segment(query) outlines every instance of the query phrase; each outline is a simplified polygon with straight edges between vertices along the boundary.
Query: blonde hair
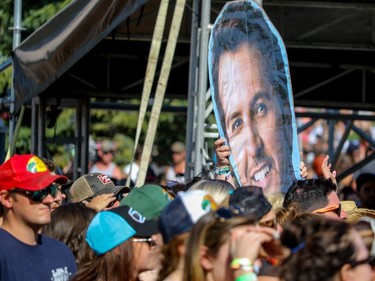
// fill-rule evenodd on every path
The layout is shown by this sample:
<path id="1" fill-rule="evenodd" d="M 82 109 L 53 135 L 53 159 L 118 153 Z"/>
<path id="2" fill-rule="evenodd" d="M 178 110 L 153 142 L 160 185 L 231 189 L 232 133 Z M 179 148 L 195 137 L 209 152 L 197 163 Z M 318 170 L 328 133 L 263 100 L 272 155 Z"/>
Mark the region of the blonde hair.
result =
<path id="1" fill-rule="evenodd" d="M 265 195 L 265 196 L 270 204 L 272 205 L 272 209 L 276 212 L 282 208 L 283 206 L 284 197 L 284 193 L 280 192 L 276 192 L 276 193 L 269 194 Z"/>
<path id="2" fill-rule="evenodd" d="M 279 209 L 277 213 L 276 214 L 276 220 L 279 225 L 284 228 L 284 227 L 292 222 L 296 224 L 302 225 L 311 220 L 319 218 L 320 219 L 325 219 L 325 217 L 320 215 L 306 212 L 301 212 L 299 208 L 298 204 L 292 203 L 287 207 Z"/>
<path id="3" fill-rule="evenodd" d="M 217 179 L 202 179 L 190 187 L 189 190 L 203 190 L 207 191 L 209 195 L 213 198 L 218 205 L 221 205 L 224 200 L 228 197 L 229 192 L 234 190 L 234 188 L 231 184 L 226 181 Z"/>
<path id="4" fill-rule="evenodd" d="M 187 251 L 185 255 L 184 276 L 183 281 L 204 281 L 205 279 L 206 273 L 202 267 L 201 264 L 200 252 L 203 247 L 207 247 L 208 252 L 212 257 L 216 256 L 220 248 L 226 241 L 230 234 L 230 230 L 238 226 L 254 224 L 255 220 L 248 217 L 235 217 L 228 219 L 220 219 L 215 211 L 213 211 L 203 216 L 193 227 L 190 233 L 186 246 Z"/>

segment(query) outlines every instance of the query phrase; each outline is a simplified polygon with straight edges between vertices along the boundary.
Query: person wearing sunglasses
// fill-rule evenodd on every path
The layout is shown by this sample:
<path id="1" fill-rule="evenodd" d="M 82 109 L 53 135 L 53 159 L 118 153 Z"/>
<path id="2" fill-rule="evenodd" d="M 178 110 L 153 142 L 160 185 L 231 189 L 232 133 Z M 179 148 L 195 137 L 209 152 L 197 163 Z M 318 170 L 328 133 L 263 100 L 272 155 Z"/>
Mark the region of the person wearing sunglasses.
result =
<path id="1" fill-rule="evenodd" d="M 108 175 L 114 182 L 121 181 L 127 178 L 128 175 L 123 172 L 120 168 L 114 161 L 114 155 L 116 151 L 116 147 L 115 143 L 110 140 L 106 139 L 99 143 L 97 149 L 97 160 L 92 166 L 89 170 L 89 173 L 102 173 Z"/>
<path id="2" fill-rule="evenodd" d="M 317 217 L 302 224 L 298 224 L 293 221 L 285 227 L 281 237 L 281 242 L 290 249 L 291 253 L 289 257 L 285 259 L 281 267 L 280 279 L 284 281 L 311 281 L 315 280 L 334 281 L 345 281 L 352 280 L 371 281 L 375 277 L 374 272 L 375 260 L 370 254 L 360 234 L 354 226 L 341 221 L 326 219 L 322 217 Z M 297 217 L 296 221 L 301 222 Z"/>
<path id="3" fill-rule="evenodd" d="M 153 184 L 146 184 L 142 186 L 133 188 L 129 194 L 121 201 L 120 206 L 128 206 L 143 215 L 147 220 L 158 219 L 161 213 L 168 203 L 172 201 L 175 194 L 159 185 Z M 142 266 L 145 268 L 149 268 L 150 270 L 142 272 L 140 276 L 140 280 L 155 280 L 160 262 L 161 257 L 159 249 L 162 244 L 161 233 L 156 233 L 149 237 L 136 237 L 140 239 L 134 242 L 138 250 L 137 252 L 139 257 L 143 257 L 144 264 Z M 156 242 L 156 246 L 148 247 L 143 239 L 150 239 Z"/>
<path id="4" fill-rule="evenodd" d="M 33 281 L 44 280 L 68 280 L 76 271 L 76 264 L 73 254 L 65 244 L 40 234 L 41 228 L 51 222 L 51 206 L 58 193 L 58 184 L 63 184 L 67 182 L 67 177 L 60 175 L 52 175 L 41 159 L 31 153 L 22 155 L 15 155 L 0 166 L 1 181 L 0 186 L 0 201 L 3 212 L 3 223 L 0 232 L 0 280 L 9 280 L 16 281 L 29 280 Z"/>
<path id="5" fill-rule="evenodd" d="M 121 206 L 119 207 L 97 213 L 88 226 L 86 234 L 86 241 L 95 254 L 93 258 L 84 266 L 80 268 L 77 273 L 71 280 L 76 281 L 109 280 L 119 280 L 136 281 L 141 272 L 151 269 L 148 265 L 148 256 L 139 254 L 145 250 L 149 250 L 155 246 L 155 242 L 152 238 L 153 234 L 158 232 L 157 227 L 157 220 L 148 220 L 141 214 L 129 206 Z"/>
<path id="6" fill-rule="evenodd" d="M 186 151 L 185 144 L 179 141 L 175 141 L 170 147 L 171 153 L 172 163 L 166 167 L 162 173 L 162 177 L 160 183 L 160 185 L 171 187 L 177 184 L 186 184 L 185 176 L 186 156 Z"/>
<path id="7" fill-rule="evenodd" d="M 58 184 L 60 185 L 56 185 L 57 187 L 57 192 L 55 198 L 54 196 L 54 201 L 51 205 L 51 211 L 53 211 L 55 210 L 62 205 L 64 200 L 66 199 L 66 195 L 63 191 L 62 189 L 62 185 Z M 56 175 L 58 170 L 55 163 L 50 159 L 41 157 L 40 158 L 47 167 L 49 171 L 50 171 L 52 175 Z M 67 181 L 66 185 L 68 183 Z"/>
<path id="8" fill-rule="evenodd" d="M 336 192 L 338 187 L 329 179 L 319 179 L 298 180 L 291 186 L 285 195 L 283 206 L 284 208 L 288 208 L 292 204 L 296 205 L 301 214 L 307 212 L 322 215 L 330 219 L 341 220 L 347 219 L 348 215 L 341 207 L 340 200 Z"/>

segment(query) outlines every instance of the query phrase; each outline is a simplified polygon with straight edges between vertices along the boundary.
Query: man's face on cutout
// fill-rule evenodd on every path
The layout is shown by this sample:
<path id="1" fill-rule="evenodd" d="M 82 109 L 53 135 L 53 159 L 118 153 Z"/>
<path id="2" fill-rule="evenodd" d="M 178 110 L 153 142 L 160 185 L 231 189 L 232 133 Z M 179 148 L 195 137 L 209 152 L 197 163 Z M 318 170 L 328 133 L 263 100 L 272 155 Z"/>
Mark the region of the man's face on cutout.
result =
<path id="1" fill-rule="evenodd" d="M 218 80 L 218 88 L 224 116 L 222 125 L 226 133 L 232 155 L 238 171 L 240 181 L 242 186 L 252 185 L 262 187 L 265 193 L 279 192 L 282 184 L 282 174 L 287 172 L 288 163 L 291 163 L 291 154 L 290 144 L 286 144 L 285 131 L 282 115 L 283 111 L 280 100 L 280 94 L 276 93 L 272 85 L 272 70 L 267 66 L 267 62 L 257 47 L 244 44 L 235 51 L 227 51 L 222 54 L 219 61 Z"/>

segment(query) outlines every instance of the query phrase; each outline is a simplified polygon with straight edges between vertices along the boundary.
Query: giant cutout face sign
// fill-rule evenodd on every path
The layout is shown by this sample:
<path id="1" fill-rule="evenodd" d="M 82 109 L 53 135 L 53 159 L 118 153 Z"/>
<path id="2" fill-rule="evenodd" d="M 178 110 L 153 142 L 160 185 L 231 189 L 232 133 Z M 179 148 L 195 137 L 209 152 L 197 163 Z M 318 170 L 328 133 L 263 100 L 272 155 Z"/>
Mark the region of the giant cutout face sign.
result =
<path id="1" fill-rule="evenodd" d="M 282 39 L 262 8 L 257 4 L 251 1 L 234 1 L 226 4 L 219 15 L 212 29 L 209 46 L 209 73 L 214 110 L 220 136 L 226 138 L 231 150 L 230 161 L 238 182 L 242 186 L 252 185 L 262 187 L 265 193 L 285 192 L 295 179 L 300 179 L 299 166 L 300 160 L 297 136 L 297 130 L 293 107 L 293 100 L 287 55 Z"/>

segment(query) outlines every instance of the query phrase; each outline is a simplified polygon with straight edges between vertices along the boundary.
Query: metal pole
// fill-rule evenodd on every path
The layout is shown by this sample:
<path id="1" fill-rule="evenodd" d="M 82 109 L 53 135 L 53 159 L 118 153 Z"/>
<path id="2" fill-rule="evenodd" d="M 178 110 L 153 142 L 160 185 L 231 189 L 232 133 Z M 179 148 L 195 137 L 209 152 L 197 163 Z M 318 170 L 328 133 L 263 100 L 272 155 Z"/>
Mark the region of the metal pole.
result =
<path id="1" fill-rule="evenodd" d="M 75 119 L 76 122 L 75 135 L 74 156 L 74 163 L 73 178 L 74 180 L 81 176 L 82 174 L 81 160 L 81 156 L 82 128 L 82 115 L 83 109 L 81 104 L 77 104 L 76 106 Z"/>
<path id="2" fill-rule="evenodd" d="M 185 177 L 186 181 L 191 180 L 194 166 L 193 161 L 194 145 L 195 133 L 194 135 L 195 127 L 195 108 L 197 93 L 197 75 L 196 77 L 198 60 L 197 54 L 198 46 L 198 36 L 199 20 L 198 16 L 199 10 L 199 0 L 193 0 L 192 20 L 191 25 L 190 50 L 189 80 L 188 91 L 188 106 L 187 110 L 186 143 L 186 158 Z"/>
<path id="3" fill-rule="evenodd" d="M 45 138 L 46 128 L 46 110 L 47 98 L 43 96 L 39 96 L 38 118 L 37 122 L 38 126 L 38 135 L 37 140 L 38 138 L 37 149 L 37 155 L 42 157 L 46 157 L 46 142 Z"/>
<path id="4" fill-rule="evenodd" d="M 31 112 L 32 116 L 31 121 L 31 153 L 37 155 L 38 151 L 38 126 L 38 118 L 37 114 L 38 114 L 39 103 L 37 99 L 38 99 L 38 97 L 34 97 L 32 100 L 32 108 Z"/>
<path id="5" fill-rule="evenodd" d="M 202 0 L 201 19 L 201 35 L 200 39 L 199 62 L 199 72 L 198 95 L 198 106 L 196 122 L 197 125 L 195 143 L 194 175 L 199 174 L 202 170 L 202 155 L 204 139 L 205 108 L 206 102 L 207 83 L 208 63 L 208 44 L 209 30 L 208 26 L 210 21 L 211 0 Z"/>
<path id="6" fill-rule="evenodd" d="M 13 28 L 11 28 L 13 31 L 13 50 L 20 44 L 21 40 L 21 33 L 22 29 L 21 26 L 22 4 L 22 0 L 15 0 L 14 3 L 14 24 Z M 9 144 L 11 144 L 13 140 L 14 135 L 13 137 L 16 122 L 15 113 L 15 98 L 14 85 L 12 85 L 11 90 L 11 95 L 10 112 L 11 116 L 9 124 Z"/>
<path id="7" fill-rule="evenodd" d="M 5 127 L 2 119 L 0 119 L 0 163 L 3 163 L 5 158 L 5 150 L 6 136 L 7 128 Z"/>
<path id="8" fill-rule="evenodd" d="M 341 154 L 342 150 L 343 147 L 346 141 L 353 126 L 354 122 L 353 120 L 349 121 L 346 121 L 345 124 L 345 130 L 338 145 L 337 146 L 334 153 L 333 158 L 330 159 L 331 164 L 332 164 L 331 168 L 332 172 L 335 168 Z"/>
<path id="9" fill-rule="evenodd" d="M 331 160 L 332 159 L 334 158 L 334 137 L 335 127 L 336 121 L 334 120 L 329 120 L 328 123 L 328 128 L 329 132 L 328 137 L 328 154 Z"/>
<path id="10" fill-rule="evenodd" d="M 85 98 L 82 105 L 81 124 L 82 122 L 81 141 L 82 139 L 81 146 L 81 160 L 80 158 L 81 164 L 81 171 L 80 176 L 81 176 L 88 173 L 88 166 L 89 158 L 88 154 L 89 148 L 89 140 L 90 130 L 89 132 L 90 124 L 90 108 L 89 104 L 90 102 L 89 98 Z"/>

